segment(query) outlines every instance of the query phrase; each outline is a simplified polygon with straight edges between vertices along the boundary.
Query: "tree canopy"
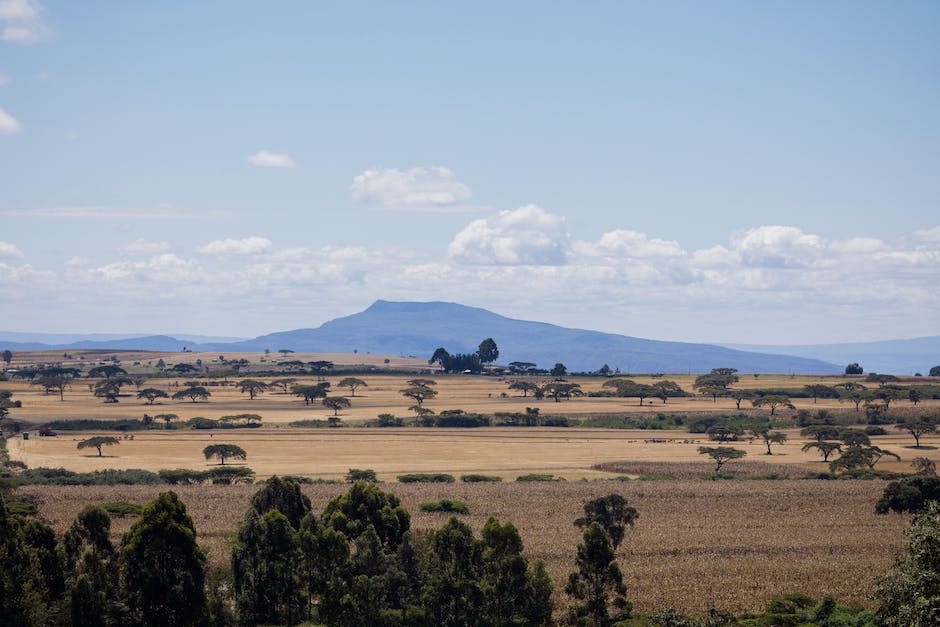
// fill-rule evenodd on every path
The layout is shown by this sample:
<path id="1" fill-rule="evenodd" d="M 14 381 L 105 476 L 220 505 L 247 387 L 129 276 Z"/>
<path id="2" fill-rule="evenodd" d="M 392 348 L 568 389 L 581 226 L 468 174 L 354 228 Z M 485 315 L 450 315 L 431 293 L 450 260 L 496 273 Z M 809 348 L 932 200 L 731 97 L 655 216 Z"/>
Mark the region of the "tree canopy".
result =
<path id="1" fill-rule="evenodd" d="M 77 447 L 78 449 L 93 448 L 97 449 L 99 457 L 103 456 L 102 447 L 116 445 L 120 443 L 117 438 L 110 436 L 96 436 L 78 442 Z"/>
<path id="2" fill-rule="evenodd" d="M 241 447 L 233 444 L 214 444 L 205 447 L 203 451 L 206 461 L 217 457 L 220 461 L 220 465 L 224 465 L 226 459 L 234 459 L 247 460 L 247 454 Z"/>

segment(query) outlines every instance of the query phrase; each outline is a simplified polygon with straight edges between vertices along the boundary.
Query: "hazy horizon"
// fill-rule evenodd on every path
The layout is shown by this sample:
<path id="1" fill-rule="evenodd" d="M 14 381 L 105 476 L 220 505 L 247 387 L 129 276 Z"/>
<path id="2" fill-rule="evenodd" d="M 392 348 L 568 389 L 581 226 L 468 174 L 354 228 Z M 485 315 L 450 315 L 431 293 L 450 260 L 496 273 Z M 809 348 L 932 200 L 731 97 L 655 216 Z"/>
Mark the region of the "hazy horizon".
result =
<path id="1" fill-rule="evenodd" d="M 311 326 L 363 310 L 376 300 L 459 302 L 511 317 L 652 339 L 724 344 L 782 345 L 861 342 L 934 336 L 940 333 L 940 65 L 940 5 L 926 1 L 892 5 L 864 2 L 757 4 L 740 1 L 569 5 L 539 2 L 454 4 L 308 3 L 294 0 L 265 5 L 239 0 L 227 3 L 0 0 L 0 328 L 9 332 L 134 334 L 150 328 L 168 334 L 246 337 Z"/>

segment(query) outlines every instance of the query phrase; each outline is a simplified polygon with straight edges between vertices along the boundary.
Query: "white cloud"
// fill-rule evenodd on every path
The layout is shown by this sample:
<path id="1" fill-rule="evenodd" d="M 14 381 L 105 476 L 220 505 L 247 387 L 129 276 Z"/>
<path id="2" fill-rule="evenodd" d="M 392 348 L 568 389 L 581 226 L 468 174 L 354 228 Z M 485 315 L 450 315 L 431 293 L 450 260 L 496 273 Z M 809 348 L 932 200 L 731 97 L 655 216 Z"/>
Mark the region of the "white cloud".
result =
<path id="1" fill-rule="evenodd" d="M 273 243 L 269 239 L 257 236 L 252 236 L 239 239 L 228 238 L 221 240 L 212 241 L 198 248 L 196 251 L 202 254 L 215 256 L 238 255 L 254 255 L 267 252 L 271 249 Z"/>
<path id="2" fill-rule="evenodd" d="M 566 262 L 570 246 L 570 239 L 564 218 L 546 211 L 534 205 L 528 205 L 514 210 L 505 210 L 486 218 L 472 221 L 454 237 L 448 248 L 449 256 L 459 262 L 481 264 L 531 265 L 560 265 Z"/>
<path id="3" fill-rule="evenodd" d="M 881 240 L 877 238 L 863 237 L 857 237 L 844 240 L 834 241 L 830 244 L 830 248 L 834 251 L 850 254 L 869 254 L 882 251 L 887 249 L 887 245 Z"/>
<path id="4" fill-rule="evenodd" d="M 0 109 L 0 136 L 17 134 L 23 130 L 22 125 L 11 115 L 1 108 Z"/>
<path id="5" fill-rule="evenodd" d="M 43 19 L 44 7 L 36 0 L 0 0 L 0 40 L 18 44 L 30 44 L 39 42 L 49 38 L 52 32 Z"/>
<path id="6" fill-rule="evenodd" d="M 4 241 L 0 241 L 0 258 L 20 258 L 24 255 L 16 245 Z"/>
<path id="7" fill-rule="evenodd" d="M 150 241 L 142 238 L 138 238 L 132 242 L 126 244 L 120 247 L 120 251 L 125 254 L 132 255 L 154 255 L 167 252 L 173 247 L 169 242 L 159 241 Z"/>
<path id="8" fill-rule="evenodd" d="M 78 268 L 89 265 L 90 261 L 87 257 L 79 256 L 74 256 L 66 261 L 64 265 L 68 268 Z"/>
<path id="9" fill-rule="evenodd" d="M 613 257 L 651 258 L 656 257 L 678 257 L 686 254 L 677 241 L 650 238 L 647 234 L 632 230 L 617 229 L 603 234 L 597 244 L 592 247 L 596 254 Z"/>
<path id="10" fill-rule="evenodd" d="M 804 233 L 797 227 L 770 225 L 747 230 L 732 238 L 733 247 L 739 252 L 746 264 L 761 267 L 803 267 L 813 262 L 825 243 L 819 236 Z"/>
<path id="11" fill-rule="evenodd" d="M 932 228 L 919 230 L 914 231 L 914 238 L 919 241 L 933 243 L 940 243 L 940 225 Z"/>
<path id="12" fill-rule="evenodd" d="M 355 177 L 350 189 L 353 200 L 374 204 L 386 209 L 426 211 L 459 210 L 467 210 L 459 204 L 469 199 L 472 194 L 470 188 L 458 180 L 454 172 L 445 167 L 435 166 L 429 168 L 419 167 L 406 170 L 377 168 L 366 170 Z"/>
<path id="13" fill-rule="evenodd" d="M 295 168 L 296 164 L 294 160 L 289 154 L 271 152 L 266 150 L 262 150 L 248 157 L 248 162 L 257 167 L 280 168 Z"/>

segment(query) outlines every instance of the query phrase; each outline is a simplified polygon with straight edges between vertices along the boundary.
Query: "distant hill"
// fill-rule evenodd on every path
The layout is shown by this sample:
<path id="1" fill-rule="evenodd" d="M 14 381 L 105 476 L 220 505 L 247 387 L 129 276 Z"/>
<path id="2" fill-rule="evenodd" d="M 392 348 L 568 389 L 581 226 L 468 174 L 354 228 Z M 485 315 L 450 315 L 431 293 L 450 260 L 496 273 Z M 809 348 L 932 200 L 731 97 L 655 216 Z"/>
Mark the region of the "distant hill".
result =
<path id="1" fill-rule="evenodd" d="M 919 372 L 927 376 L 931 367 L 940 365 L 940 336 L 929 336 L 919 338 L 857 343 L 780 346 L 774 345 L 752 345 L 726 344 L 727 347 L 745 351 L 766 352 L 805 357 L 811 357 L 842 365 L 857 362 L 868 372 L 888 373 L 899 375 L 912 375 Z"/>
<path id="2" fill-rule="evenodd" d="M 392 302 L 379 300 L 362 312 L 330 321 L 317 328 L 301 329 L 270 334 L 251 340 L 223 345 L 212 345 L 211 350 L 250 351 L 289 349 L 307 352 L 365 352 L 429 357 L 437 347 L 444 347 L 451 353 L 475 351 L 480 341 L 488 337 L 494 338 L 500 350 L 499 364 L 527 360 L 549 369 L 557 362 L 562 362 L 572 371 L 593 371 L 605 364 L 625 372 L 706 372 L 715 367 L 734 367 L 743 372 L 760 372 L 839 373 L 841 366 L 814 359 L 748 352 L 711 345 L 650 340 L 593 331 L 567 328 L 544 323 L 511 319 L 483 309 L 445 302 Z"/>

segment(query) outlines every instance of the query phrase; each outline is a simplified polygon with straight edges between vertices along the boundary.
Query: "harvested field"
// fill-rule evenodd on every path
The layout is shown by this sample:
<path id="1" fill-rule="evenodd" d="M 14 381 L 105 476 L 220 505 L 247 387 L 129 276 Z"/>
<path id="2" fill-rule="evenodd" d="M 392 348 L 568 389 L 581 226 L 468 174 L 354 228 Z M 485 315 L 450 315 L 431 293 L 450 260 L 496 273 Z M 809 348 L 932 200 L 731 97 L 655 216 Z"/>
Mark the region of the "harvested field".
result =
<path id="1" fill-rule="evenodd" d="M 397 484 L 384 487 L 400 496 L 412 515 L 412 527 L 417 530 L 438 528 L 448 516 L 419 512 L 419 503 L 448 497 L 463 500 L 472 513 L 464 518 L 478 533 L 488 516 L 511 521 L 520 529 L 529 556 L 545 560 L 559 595 L 567 574 L 571 569 L 580 535 L 572 523 L 585 500 L 613 492 L 621 493 L 641 514 L 636 527 L 628 533 L 619 558 L 629 586 L 629 597 L 641 612 L 654 611 L 670 605 L 684 612 L 702 613 L 712 606 L 730 611 L 760 610 L 768 598 L 794 590 L 872 605 L 869 597 L 879 574 L 889 567 L 896 552 L 902 547 L 907 518 L 899 515 L 876 516 L 872 509 L 885 484 L 878 481 L 807 481 L 684 481 L 634 482 L 580 482 L 541 484 Z M 227 561 L 232 536 L 256 486 L 178 487 L 213 563 Z M 20 490 L 38 501 L 41 517 L 63 532 L 83 504 L 123 500 L 144 504 L 161 490 L 153 486 L 65 488 L 32 486 Z M 318 512 L 330 498 L 347 489 L 342 485 L 303 486 Z M 132 519 L 117 519 L 114 528 L 115 538 L 128 529 Z"/>

